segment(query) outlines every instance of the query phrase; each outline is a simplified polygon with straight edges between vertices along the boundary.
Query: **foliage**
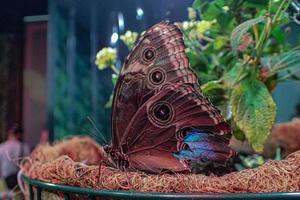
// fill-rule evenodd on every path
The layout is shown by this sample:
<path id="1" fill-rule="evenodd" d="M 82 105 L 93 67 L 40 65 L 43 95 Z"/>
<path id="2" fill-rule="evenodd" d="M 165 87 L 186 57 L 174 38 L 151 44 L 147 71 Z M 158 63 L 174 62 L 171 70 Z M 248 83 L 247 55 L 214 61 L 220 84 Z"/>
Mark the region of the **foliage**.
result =
<path id="1" fill-rule="evenodd" d="M 248 20 L 236 27 L 233 31 L 231 35 L 230 42 L 231 40 L 231 46 L 234 52 L 237 52 L 239 49 L 240 51 L 240 44 L 243 39 L 244 39 L 245 33 L 247 33 L 251 27 L 252 28 L 255 25 L 261 22 L 264 22 L 266 18 L 264 16 L 260 16 L 260 17 L 254 19 Z M 248 35 L 248 37 L 252 37 L 250 36 Z"/>
<path id="2" fill-rule="evenodd" d="M 240 162 L 235 163 L 235 168 L 239 171 L 243 170 L 244 169 L 251 168 L 255 168 L 262 165 L 267 161 L 269 160 L 268 158 L 264 158 L 263 156 L 256 154 L 252 154 L 254 155 L 239 155 L 239 158 Z M 279 146 L 276 150 L 275 158 L 271 160 L 282 160 L 283 158 L 282 151 L 280 147 Z"/>
<path id="3" fill-rule="evenodd" d="M 210 28 L 197 40 L 193 39 L 194 35 L 191 30 L 182 26 L 186 40 L 186 44 L 189 50 L 188 53 L 192 67 L 196 70 L 201 80 L 203 92 L 217 105 L 223 109 L 223 113 L 228 113 L 227 116 L 235 127 L 234 135 L 239 139 L 246 138 L 254 149 L 259 152 L 263 150 L 264 143 L 274 122 L 276 114 L 276 105 L 273 100 L 271 93 L 278 81 L 286 80 L 295 77 L 295 72 L 300 69 L 297 65 L 299 57 L 299 50 L 295 50 L 291 49 L 291 45 L 287 43 L 286 32 L 283 31 L 289 21 L 286 11 L 290 2 L 286 0 L 277 1 L 273 0 L 266 1 L 240 0 L 236 1 L 230 0 L 226 1 L 222 0 L 207 1 L 201 0 L 196 0 L 193 5 L 193 8 L 203 20 L 214 22 Z M 196 23 L 195 18 L 190 18 L 190 22 Z M 286 70 L 286 74 L 281 72 Z"/>
<path id="4" fill-rule="evenodd" d="M 253 148 L 259 151 L 263 150 L 263 143 L 267 138 L 267 134 L 271 128 L 274 122 L 275 118 L 276 110 L 276 106 L 273 100 L 266 87 L 260 80 L 254 79 L 246 79 L 236 86 L 233 91 L 231 95 L 231 102 L 232 108 L 233 118 L 238 127 L 245 132 L 246 137 Z"/>
<path id="5" fill-rule="evenodd" d="M 263 157 L 257 154 L 252 154 L 254 155 L 247 156 L 239 155 L 239 157 L 241 161 L 241 163 L 239 164 L 235 164 L 236 169 L 240 170 L 239 171 L 243 169 L 250 168 L 255 168 L 264 164 L 266 161 Z"/>
<path id="6" fill-rule="evenodd" d="M 186 46 L 186 51 L 190 61 L 191 66 L 201 79 L 199 81 L 202 85 L 202 90 L 211 100 L 216 105 L 222 110 L 228 120 L 230 120 L 234 128 L 234 135 L 239 139 L 247 139 L 255 150 L 259 152 L 263 150 L 263 146 L 266 139 L 274 122 L 276 114 L 276 105 L 273 100 L 271 93 L 278 82 L 293 79 L 300 79 L 296 74 L 299 70 L 300 51 L 292 47 L 287 41 L 287 28 L 290 21 L 286 11 L 291 1 L 292 0 L 263 0 L 259 1 L 253 0 L 195 0 L 192 7 L 188 9 L 189 20 L 177 23 L 182 29 Z M 127 40 L 124 34 L 123 39 L 130 50 L 132 42 L 137 38 L 127 33 Z"/>

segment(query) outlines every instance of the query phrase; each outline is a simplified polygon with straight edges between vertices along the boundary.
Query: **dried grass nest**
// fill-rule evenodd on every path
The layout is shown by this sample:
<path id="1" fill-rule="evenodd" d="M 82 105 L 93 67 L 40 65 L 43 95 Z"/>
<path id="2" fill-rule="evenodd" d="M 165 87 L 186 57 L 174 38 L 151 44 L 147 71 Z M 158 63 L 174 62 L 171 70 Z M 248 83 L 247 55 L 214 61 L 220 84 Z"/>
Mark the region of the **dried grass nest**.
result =
<path id="1" fill-rule="evenodd" d="M 104 155 L 103 149 L 91 139 L 86 137 L 75 137 L 68 140 L 60 142 L 51 146 L 50 145 L 37 147 L 32 153 L 29 158 L 22 166 L 24 173 L 31 178 L 53 183 L 100 189 L 119 190 L 132 190 L 144 192 L 209 193 L 245 193 L 268 192 L 293 192 L 300 191 L 300 150 L 289 155 L 285 160 L 279 161 L 269 161 L 262 166 L 255 169 L 249 169 L 238 172 L 234 172 L 221 177 L 190 174 L 173 174 L 151 175 L 141 172 L 127 172 L 127 173 L 101 165 L 101 177 L 99 182 L 99 161 Z"/>

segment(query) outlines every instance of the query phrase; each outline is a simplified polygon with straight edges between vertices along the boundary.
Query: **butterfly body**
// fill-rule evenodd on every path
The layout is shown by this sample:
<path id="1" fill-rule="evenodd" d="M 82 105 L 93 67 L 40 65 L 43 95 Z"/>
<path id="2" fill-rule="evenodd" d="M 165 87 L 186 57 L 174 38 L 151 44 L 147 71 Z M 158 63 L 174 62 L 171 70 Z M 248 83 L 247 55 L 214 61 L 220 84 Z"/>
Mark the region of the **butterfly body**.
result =
<path id="1" fill-rule="evenodd" d="M 189 62 L 185 52 L 185 48 L 181 32 L 177 26 L 163 22 L 150 28 L 140 39 L 126 59 L 116 85 L 113 102 L 112 121 L 113 142 L 106 150 L 113 165 L 118 168 L 126 170 L 138 170 L 156 173 L 160 173 L 164 171 L 182 172 L 190 170 L 189 162 L 193 161 L 201 163 L 214 163 L 225 164 L 235 154 L 228 146 L 229 141 L 228 136 L 231 131 L 229 126 L 224 120 L 220 112 L 200 91 L 197 77 L 189 66 Z"/>
<path id="2" fill-rule="evenodd" d="M 122 153 L 120 149 L 109 146 L 104 146 L 104 148 L 105 152 L 109 155 L 108 160 L 109 158 L 109 162 L 113 167 L 118 168 L 124 170 L 125 170 L 129 167 L 129 163 L 128 158 L 124 153 Z"/>

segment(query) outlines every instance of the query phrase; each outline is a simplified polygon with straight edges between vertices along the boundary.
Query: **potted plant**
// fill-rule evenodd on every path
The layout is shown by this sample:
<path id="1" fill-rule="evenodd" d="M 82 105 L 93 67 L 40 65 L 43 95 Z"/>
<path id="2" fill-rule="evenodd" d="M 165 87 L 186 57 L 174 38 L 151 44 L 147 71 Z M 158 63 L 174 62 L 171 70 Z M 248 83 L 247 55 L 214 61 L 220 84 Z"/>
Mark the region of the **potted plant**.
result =
<path id="1" fill-rule="evenodd" d="M 291 22 L 288 11 L 291 1 L 286 0 L 280 1 L 230 1 L 219 0 L 211 1 L 195 0 L 192 7 L 188 8 L 189 21 L 177 22 L 183 32 L 187 53 L 192 68 L 198 76 L 202 91 L 216 105 L 222 110 L 225 116 L 231 123 L 234 130 L 233 134 L 235 138 L 242 141 L 247 140 L 252 148 L 257 152 L 262 152 L 266 140 L 275 121 L 276 113 L 276 104 L 272 96 L 272 92 L 279 82 L 290 80 L 300 80 L 298 73 L 300 69 L 300 44 L 293 45 L 288 42 L 288 36 L 291 31 L 289 24 Z M 96 63 L 100 70 L 110 67 L 113 71 L 112 78 L 114 85 L 119 72 L 116 67 L 117 49 L 107 47 L 99 51 L 96 57 Z M 121 38 L 130 51 L 139 34 L 135 32 L 127 31 Z M 106 106 L 111 106 L 112 95 Z"/>

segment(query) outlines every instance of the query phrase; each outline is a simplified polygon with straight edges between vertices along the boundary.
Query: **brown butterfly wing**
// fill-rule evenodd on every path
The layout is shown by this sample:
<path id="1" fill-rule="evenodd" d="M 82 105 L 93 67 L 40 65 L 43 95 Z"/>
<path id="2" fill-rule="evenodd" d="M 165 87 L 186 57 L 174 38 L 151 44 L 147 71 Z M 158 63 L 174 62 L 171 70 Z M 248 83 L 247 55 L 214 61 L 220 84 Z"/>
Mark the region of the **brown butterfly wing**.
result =
<path id="1" fill-rule="evenodd" d="M 128 125 L 124 133 L 121 143 L 123 153 L 128 156 L 131 168 L 159 173 L 163 170 L 180 171 L 185 171 L 189 169 L 188 165 L 182 160 L 175 158 L 174 153 L 178 152 L 184 148 L 184 134 L 186 130 L 195 129 L 210 133 L 219 134 L 211 136 L 206 143 L 212 144 L 212 149 L 204 152 L 203 158 L 209 157 L 211 153 L 215 157 L 210 160 L 224 165 L 233 154 L 231 150 L 228 146 L 229 141 L 220 135 L 229 133 L 230 129 L 217 109 L 211 104 L 209 100 L 202 95 L 193 84 L 177 83 L 178 84 L 169 85 L 162 87 L 160 91 L 143 104 L 138 110 Z"/>
<path id="2" fill-rule="evenodd" d="M 128 158 L 130 167 L 134 169 L 149 171 L 158 173 L 163 170 L 180 171 L 184 171 L 189 170 L 189 167 L 184 160 L 193 159 L 207 159 L 212 162 L 225 163 L 232 155 L 232 151 L 228 146 L 228 139 L 217 135 L 225 135 L 230 133 L 230 129 L 217 109 L 199 92 L 200 90 L 197 84 L 197 78 L 190 68 L 181 33 L 177 26 L 163 22 L 151 27 L 142 37 L 126 59 L 116 86 L 113 104 L 112 122 L 113 140 L 113 148 L 119 148 L 124 155 Z M 193 141 L 189 141 L 190 138 L 186 136 L 189 129 L 196 129 L 206 133 L 200 134 L 196 134 L 197 137 L 201 136 L 200 140 Z M 187 157 L 185 149 L 188 143 L 193 149 L 195 157 Z"/>
<path id="3" fill-rule="evenodd" d="M 185 48 L 181 32 L 177 26 L 166 22 L 162 22 L 150 28 L 139 40 L 126 59 L 121 71 L 116 87 L 113 101 L 112 120 L 113 145 L 118 147 L 123 137 L 124 131 L 131 120 L 141 105 L 154 95 L 156 91 L 156 88 L 168 83 L 175 83 L 179 82 L 186 83 L 197 83 L 197 77 L 189 67 L 189 62 L 185 52 Z"/>

